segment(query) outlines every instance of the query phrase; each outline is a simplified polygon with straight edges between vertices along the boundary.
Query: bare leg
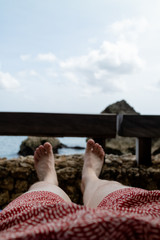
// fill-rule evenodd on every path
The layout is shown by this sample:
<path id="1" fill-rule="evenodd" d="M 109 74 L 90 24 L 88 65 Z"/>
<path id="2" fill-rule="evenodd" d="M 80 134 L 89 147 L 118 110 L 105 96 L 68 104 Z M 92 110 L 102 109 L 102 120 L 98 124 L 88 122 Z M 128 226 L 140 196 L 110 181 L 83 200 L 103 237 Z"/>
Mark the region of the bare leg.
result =
<path id="1" fill-rule="evenodd" d="M 58 187 L 58 183 L 57 176 L 55 169 L 55 163 L 54 156 L 52 151 L 52 147 L 50 143 L 46 143 L 42 146 L 41 144 L 36 150 L 34 156 L 34 163 L 37 174 L 38 177 L 40 181 L 34 184 L 30 187 L 29 192 L 32 191 L 49 191 L 54 193 L 58 195 L 63 198 L 66 202 L 71 202 L 70 198 L 68 196 L 62 189 Z"/>
<path id="2" fill-rule="evenodd" d="M 82 181 L 81 188 L 83 195 L 83 199 L 84 205 L 93 208 L 97 207 L 102 200 L 110 193 L 123 188 L 127 188 L 127 186 L 123 186 L 123 185 L 115 181 L 102 180 L 98 178 L 102 168 L 104 159 L 104 152 L 101 146 L 93 141 L 91 138 L 87 143 L 86 151 L 84 157 L 84 163 L 82 173 Z"/>

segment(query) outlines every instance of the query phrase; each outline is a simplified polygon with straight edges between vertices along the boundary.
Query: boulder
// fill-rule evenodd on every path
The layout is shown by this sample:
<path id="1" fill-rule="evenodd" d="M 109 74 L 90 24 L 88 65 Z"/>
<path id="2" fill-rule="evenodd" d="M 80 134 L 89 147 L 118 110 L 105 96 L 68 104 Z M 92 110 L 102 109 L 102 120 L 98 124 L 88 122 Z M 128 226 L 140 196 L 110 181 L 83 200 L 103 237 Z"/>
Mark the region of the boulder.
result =
<path id="1" fill-rule="evenodd" d="M 107 154 L 115 154 L 119 155 L 127 153 L 130 153 L 135 154 L 135 150 L 136 138 L 122 137 L 118 136 L 115 138 L 111 139 L 107 139 L 106 142 L 106 146 L 105 150 Z"/>
<path id="2" fill-rule="evenodd" d="M 58 139 L 51 137 L 29 137 L 21 143 L 19 154 L 23 156 L 32 155 L 34 155 L 34 152 L 39 145 L 43 145 L 46 142 L 50 142 L 52 146 L 54 153 L 57 153 L 58 148 L 61 148 L 62 146 L 62 145 Z"/>

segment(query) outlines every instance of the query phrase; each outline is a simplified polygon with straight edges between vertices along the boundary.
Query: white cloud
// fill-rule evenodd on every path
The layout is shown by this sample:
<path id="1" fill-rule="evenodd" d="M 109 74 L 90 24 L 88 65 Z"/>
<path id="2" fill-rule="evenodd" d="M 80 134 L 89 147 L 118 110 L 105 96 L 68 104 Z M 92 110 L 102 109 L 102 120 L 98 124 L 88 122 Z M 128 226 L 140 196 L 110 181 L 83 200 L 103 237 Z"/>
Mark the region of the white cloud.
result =
<path id="1" fill-rule="evenodd" d="M 139 35 L 140 34 L 146 31 L 146 30 L 149 25 L 146 19 L 145 18 L 141 18 L 139 19 L 127 19 L 120 21 L 118 21 L 112 24 L 110 28 L 111 32 L 115 34 L 119 39 L 128 39 L 129 41 L 133 41 L 137 40 L 137 39 Z"/>
<path id="2" fill-rule="evenodd" d="M 127 19 L 113 23 L 109 28 L 109 36 L 114 37 L 114 41 L 112 40 L 106 40 L 102 42 L 100 46 L 89 50 L 87 54 L 82 56 L 74 57 L 69 58 L 63 61 L 56 58 L 56 57 L 52 52 L 46 53 L 40 53 L 36 56 L 34 60 L 41 62 L 45 62 L 56 63 L 50 68 L 46 69 L 42 67 L 41 70 L 41 74 L 39 74 L 34 70 L 29 70 L 21 72 L 20 75 L 28 77 L 29 76 L 33 77 L 37 76 L 40 81 L 40 76 L 48 77 L 52 79 L 54 83 L 59 82 L 67 84 L 72 84 L 76 85 L 81 88 L 82 91 L 95 93 L 100 91 L 111 92 L 119 90 L 124 90 L 127 79 L 129 82 L 129 76 L 131 77 L 134 73 L 138 73 L 144 68 L 145 64 L 144 60 L 140 56 L 139 52 L 137 39 L 140 34 L 146 29 L 148 23 L 144 17 L 140 19 Z M 22 55 L 20 59 L 26 60 L 30 58 L 30 55 Z M 89 39 L 90 43 L 95 43 L 98 39 Z"/>
<path id="3" fill-rule="evenodd" d="M 123 77 L 127 75 L 132 75 L 139 72 L 144 68 L 145 64 L 144 60 L 139 56 L 138 46 L 136 42 L 137 37 L 140 33 L 144 31 L 147 25 L 147 22 L 144 18 L 139 20 L 128 19 L 114 23 L 110 28 L 112 32 L 116 33 L 116 41 L 105 41 L 101 44 L 99 48 L 90 50 L 88 54 L 78 57 L 73 57 L 60 62 L 60 66 L 62 70 L 65 77 L 76 84 L 79 84 L 92 89 L 92 88 L 97 86 L 99 92 L 99 86 L 101 86 L 101 89 L 107 91 L 117 91 L 117 89 L 124 89 L 124 82 Z"/>
<path id="4" fill-rule="evenodd" d="M 0 72 L 0 88 L 5 89 L 17 89 L 20 85 L 17 79 L 16 79 L 8 73 Z"/>
<path id="5" fill-rule="evenodd" d="M 45 71 L 46 75 L 52 78 L 57 78 L 58 76 L 58 72 L 57 72 L 52 68 L 47 68 Z"/>
<path id="6" fill-rule="evenodd" d="M 56 60 L 56 56 L 52 53 L 48 53 L 46 54 L 38 54 L 36 59 L 39 61 L 41 61 L 54 62 Z"/>
<path id="7" fill-rule="evenodd" d="M 106 70 L 115 74 L 129 74 L 133 72 L 143 68 L 144 64 L 144 61 L 139 57 L 138 52 L 137 46 L 133 44 L 126 41 L 118 41 L 115 43 L 113 43 L 106 41 L 101 45 L 99 52 L 98 51 L 97 61 L 99 68 L 102 69 Z"/>
<path id="8" fill-rule="evenodd" d="M 29 73 L 30 76 L 38 76 L 39 74 L 34 70 L 30 70 Z"/>
<path id="9" fill-rule="evenodd" d="M 23 62 L 24 61 L 30 60 L 31 56 L 30 54 L 23 54 L 25 55 L 21 55 L 20 58 Z"/>
<path id="10" fill-rule="evenodd" d="M 130 43 L 125 41 L 118 41 L 115 43 L 104 41 L 100 48 L 95 50 L 91 50 L 88 54 L 80 57 L 67 59 L 67 60 L 60 63 L 60 65 L 63 71 L 65 76 L 72 81 L 79 82 L 79 83 L 86 82 L 91 85 L 103 85 L 103 87 L 109 84 L 113 86 L 115 85 L 114 83 L 121 75 L 128 74 L 132 74 L 142 69 L 144 65 L 144 61 L 139 57 L 138 52 L 136 45 Z"/>
<path id="11" fill-rule="evenodd" d="M 89 38 L 88 41 L 89 43 L 93 44 L 97 42 L 97 38 L 93 37 L 94 38 Z"/>
<path id="12" fill-rule="evenodd" d="M 27 76 L 27 71 L 25 70 L 21 71 L 20 71 L 17 73 L 18 77 L 22 77 L 20 78 L 25 77 Z"/>
<path id="13" fill-rule="evenodd" d="M 75 73 L 67 71 L 68 72 L 64 72 L 63 76 L 71 81 L 72 83 L 77 84 L 79 83 L 79 80 Z"/>
<path id="14" fill-rule="evenodd" d="M 35 77 L 40 75 L 37 73 L 38 72 L 32 69 L 30 70 L 26 70 L 20 71 L 18 72 L 18 76 L 23 78 L 26 77 L 30 76 Z"/>

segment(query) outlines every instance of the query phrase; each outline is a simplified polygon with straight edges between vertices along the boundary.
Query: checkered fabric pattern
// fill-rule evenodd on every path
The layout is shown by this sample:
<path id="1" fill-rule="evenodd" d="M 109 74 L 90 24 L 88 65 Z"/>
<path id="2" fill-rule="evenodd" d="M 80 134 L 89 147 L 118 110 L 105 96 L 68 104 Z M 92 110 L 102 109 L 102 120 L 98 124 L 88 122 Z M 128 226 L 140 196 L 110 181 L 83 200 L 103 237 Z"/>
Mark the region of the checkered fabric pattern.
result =
<path id="1" fill-rule="evenodd" d="M 92 209 L 72 203 L 66 203 L 62 198 L 55 194 L 50 192 L 44 191 L 29 192 L 22 195 L 9 204 L 0 214 L 0 240 L 19 239 L 31 240 L 33 239 L 37 240 L 52 239 L 72 240 L 81 239 L 85 240 L 110 239 L 126 240 L 152 239 L 156 240 L 160 239 L 160 191 L 151 191 L 135 188 L 125 188 L 109 194 L 109 195 L 104 198 L 97 208 Z"/>

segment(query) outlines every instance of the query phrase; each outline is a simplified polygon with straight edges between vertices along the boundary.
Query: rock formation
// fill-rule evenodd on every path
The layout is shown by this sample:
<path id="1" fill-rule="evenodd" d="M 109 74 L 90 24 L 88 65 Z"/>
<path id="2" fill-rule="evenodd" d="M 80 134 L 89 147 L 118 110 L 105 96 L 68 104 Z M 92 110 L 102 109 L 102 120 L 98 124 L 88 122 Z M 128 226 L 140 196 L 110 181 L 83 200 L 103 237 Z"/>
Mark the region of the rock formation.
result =
<path id="1" fill-rule="evenodd" d="M 125 100 L 120 100 L 122 101 L 119 101 L 110 105 L 101 112 L 102 113 L 108 113 L 123 114 L 134 114 L 138 115 L 139 113 L 134 110 L 134 108 L 129 105 Z"/>
<path id="2" fill-rule="evenodd" d="M 54 153 L 58 153 L 58 149 L 63 148 L 74 149 L 81 150 L 85 147 L 77 146 L 70 147 L 66 145 L 61 143 L 57 138 L 51 137 L 29 137 L 21 143 L 20 149 L 21 150 L 17 153 L 23 156 L 32 155 L 34 155 L 34 152 L 36 148 L 40 145 L 42 145 L 46 142 L 50 142 L 52 146 L 53 150 Z"/>
<path id="3" fill-rule="evenodd" d="M 21 143 L 19 154 L 23 156 L 32 155 L 34 155 L 34 152 L 36 148 L 40 145 L 42 145 L 46 142 L 50 142 L 52 146 L 54 153 L 57 153 L 58 148 L 61 148 L 63 146 L 58 139 L 51 137 L 29 137 Z"/>

